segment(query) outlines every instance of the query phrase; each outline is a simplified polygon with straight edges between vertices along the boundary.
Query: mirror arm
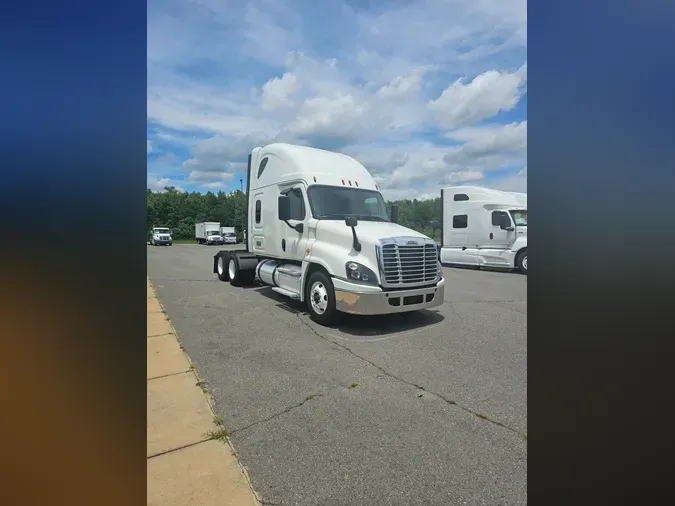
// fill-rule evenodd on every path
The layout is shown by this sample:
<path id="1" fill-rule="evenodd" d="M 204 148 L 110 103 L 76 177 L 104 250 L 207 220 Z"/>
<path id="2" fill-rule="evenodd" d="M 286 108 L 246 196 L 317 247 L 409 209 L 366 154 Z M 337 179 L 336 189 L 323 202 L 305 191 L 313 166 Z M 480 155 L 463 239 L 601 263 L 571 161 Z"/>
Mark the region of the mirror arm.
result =
<path id="1" fill-rule="evenodd" d="M 353 238 L 353 247 L 355 251 L 360 252 L 362 248 L 361 244 L 358 240 L 354 227 L 351 227 Z"/>
<path id="2" fill-rule="evenodd" d="M 294 225 L 290 224 L 288 220 L 283 220 L 290 228 L 300 233 L 301 233 L 304 231 L 304 227 L 302 223 L 301 223 Z"/>

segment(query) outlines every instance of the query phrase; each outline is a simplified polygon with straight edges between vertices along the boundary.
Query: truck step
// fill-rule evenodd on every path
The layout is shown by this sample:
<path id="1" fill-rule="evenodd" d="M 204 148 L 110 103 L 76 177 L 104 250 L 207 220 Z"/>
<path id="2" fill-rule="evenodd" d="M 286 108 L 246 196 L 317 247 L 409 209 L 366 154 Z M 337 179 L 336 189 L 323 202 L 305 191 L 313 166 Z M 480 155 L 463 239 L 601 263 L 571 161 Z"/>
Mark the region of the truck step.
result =
<path id="1" fill-rule="evenodd" d="M 294 300 L 299 300 L 300 298 L 299 294 L 295 292 L 283 288 L 277 287 L 272 287 L 272 290 L 283 295 L 288 297 Z"/>

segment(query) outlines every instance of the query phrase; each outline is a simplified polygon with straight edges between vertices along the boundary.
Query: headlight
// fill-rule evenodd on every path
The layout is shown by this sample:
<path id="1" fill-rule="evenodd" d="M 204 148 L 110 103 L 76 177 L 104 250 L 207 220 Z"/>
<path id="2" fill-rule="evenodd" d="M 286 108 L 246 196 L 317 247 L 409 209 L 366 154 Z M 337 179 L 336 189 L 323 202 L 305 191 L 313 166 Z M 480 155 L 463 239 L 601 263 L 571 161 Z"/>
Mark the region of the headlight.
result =
<path id="1" fill-rule="evenodd" d="M 347 279 L 354 282 L 374 285 L 378 284 L 378 280 L 376 274 L 368 268 L 356 262 L 347 262 L 345 266 Z"/>

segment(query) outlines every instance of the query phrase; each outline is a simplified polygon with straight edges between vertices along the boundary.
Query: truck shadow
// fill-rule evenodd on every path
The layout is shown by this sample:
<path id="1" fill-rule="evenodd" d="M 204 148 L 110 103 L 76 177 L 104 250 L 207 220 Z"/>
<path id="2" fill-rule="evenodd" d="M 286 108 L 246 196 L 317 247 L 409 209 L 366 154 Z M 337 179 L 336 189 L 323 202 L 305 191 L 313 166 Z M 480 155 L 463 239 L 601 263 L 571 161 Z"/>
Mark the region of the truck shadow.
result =
<path id="1" fill-rule="evenodd" d="M 341 333 L 359 337 L 375 337 L 408 332 L 441 323 L 445 318 L 442 314 L 435 310 L 422 310 L 410 312 L 381 315 L 364 316 L 343 314 L 338 324 L 332 327 L 338 329 Z M 289 299 L 283 295 L 277 293 L 269 287 L 257 287 L 256 292 L 275 302 L 278 308 L 296 314 L 308 315 L 309 313 L 304 303 Z"/>

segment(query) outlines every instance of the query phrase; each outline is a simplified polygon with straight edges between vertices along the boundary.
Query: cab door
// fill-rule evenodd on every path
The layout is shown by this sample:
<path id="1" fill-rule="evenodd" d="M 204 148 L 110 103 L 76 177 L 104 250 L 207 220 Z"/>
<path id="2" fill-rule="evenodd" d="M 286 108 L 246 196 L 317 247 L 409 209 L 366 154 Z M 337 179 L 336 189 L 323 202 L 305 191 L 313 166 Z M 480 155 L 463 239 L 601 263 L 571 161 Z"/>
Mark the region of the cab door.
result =
<path id="1" fill-rule="evenodd" d="M 489 235 L 486 247 L 490 249 L 505 250 L 510 249 L 515 239 L 515 228 L 508 212 L 496 210 L 491 212 L 491 225 L 489 228 Z"/>
<path id="2" fill-rule="evenodd" d="M 293 260 L 302 261 L 306 254 L 306 250 L 309 236 L 307 223 L 308 217 L 305 190 L 303 184 L 298 184 L 290 188 L 285 189 L 281 194 L 289 197 L 290 211 L 291 218 L 288 221 L 288 225 L 283 224 L 283 231 L 281 241 L 281 249 L 283 257 Z M 302 231 L 297 231 L 294 227 L 299 224 L 303 225 Z"/>

